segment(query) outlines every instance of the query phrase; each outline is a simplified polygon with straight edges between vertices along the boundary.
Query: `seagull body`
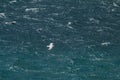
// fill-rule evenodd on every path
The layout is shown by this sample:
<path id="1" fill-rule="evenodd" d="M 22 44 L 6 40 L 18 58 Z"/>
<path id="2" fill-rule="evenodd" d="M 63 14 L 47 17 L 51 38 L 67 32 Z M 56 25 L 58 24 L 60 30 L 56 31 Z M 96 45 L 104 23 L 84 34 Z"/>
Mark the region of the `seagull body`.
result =
<path id="1" fill-rule="evenodd" d="M 48 49 L 49 50 L 50 50 L 54 47 L 53 43 L 49 43 L 51 44 L 47 45 Z"/>

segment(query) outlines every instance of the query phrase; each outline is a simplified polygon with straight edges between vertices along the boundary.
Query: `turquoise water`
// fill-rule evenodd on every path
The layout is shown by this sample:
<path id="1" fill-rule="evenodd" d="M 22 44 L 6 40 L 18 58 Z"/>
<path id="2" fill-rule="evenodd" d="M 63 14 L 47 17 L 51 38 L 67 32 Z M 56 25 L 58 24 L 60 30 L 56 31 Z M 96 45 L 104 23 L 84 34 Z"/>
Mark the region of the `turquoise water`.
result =
<path id="1" fill-rule="evenodd" d="M 120 80 L 120 0 L 0 0 L 0 80 Z M 46 46 L 50 44 L 50 43 L 54 43 L 54 46 L 52 50 L 48 50 Z"/>

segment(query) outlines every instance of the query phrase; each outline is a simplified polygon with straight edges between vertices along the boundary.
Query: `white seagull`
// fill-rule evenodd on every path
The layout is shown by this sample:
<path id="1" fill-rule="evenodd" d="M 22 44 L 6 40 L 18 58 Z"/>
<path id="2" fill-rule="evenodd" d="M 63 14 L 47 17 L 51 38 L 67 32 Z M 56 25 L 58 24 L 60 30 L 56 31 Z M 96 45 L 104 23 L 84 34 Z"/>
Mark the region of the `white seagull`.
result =
<path id="1" fill-rule="evenodd" d="M 52 50 L 52 49 L 54 46 L 53 42 L 52 44 L 51 42 L 48 46 L 47 44 L 48 50 Z"/>

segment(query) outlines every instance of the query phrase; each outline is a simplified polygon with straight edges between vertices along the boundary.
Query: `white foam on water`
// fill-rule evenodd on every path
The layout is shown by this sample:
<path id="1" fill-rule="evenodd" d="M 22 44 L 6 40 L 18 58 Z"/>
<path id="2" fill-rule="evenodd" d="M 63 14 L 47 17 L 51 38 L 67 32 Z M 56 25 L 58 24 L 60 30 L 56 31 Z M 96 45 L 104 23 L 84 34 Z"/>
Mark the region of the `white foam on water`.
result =
<path id="1" fill-rule="evenodd" d="M 119 7 L 119 5 L 113 2 L 113 6 L 115 7 Z"/>
<path id="2" fill-rule="evenodd" d="M 104 42 L 100 44 L 103 46 L 107 46 L 111 44 L 110 42 Z"/>
<path id="3" fill-rule="evenodd" d="M 12 0 L 8 3 L 13 4 L 11 3 L 16 3 L 18 1 L 16 0 Z"/>
<path id="4" fill-rule="evenodd" d="M 68 22 L 68 25 L 71 25 L 72 23 L 73 22 Z"/>
<path id="5" fill-rule="evenodd" d="M 16 24 L 16 21 L 12 21 L 10 22 L 5 22 L 6 25 Z"/>
<path id="6" fill-rule="evenodd" d="M 42 28 L 38 28 L 37 30 L 36 28 L 36 32 L 40 33 L 40 31 L 44 30 Z"/>
<path id="7" fill-rule="evenodd" d="M 43 1 L 41 0 L 32 0 L 33 1 L 30 3 L 35 3 Z"/>
<path id="8" fill-rule="evenodd" d="M 0 13 L 0 18 L 6 18 L 6 17 L 5 13 Z"/>
<path id="9" fill-rule="evenodd" d="M 71 27 L 72 22 L 68 22 L 67 25 L 68 28 L 73 29 L 72 25 Z"/>
<path id="10" fill-rule="evenodd" d="M 27 8 L 26 7 L 25 12 L 32 12 L 36 13 L 39 12 L 39 8 Z"/>
<path id="11" fill-rule="evenodd" d="M 89 18 L 89 20 L 90 22 L 99 24 L 99 20 L 96 19 L 92 17 L 93 18 Z"/>

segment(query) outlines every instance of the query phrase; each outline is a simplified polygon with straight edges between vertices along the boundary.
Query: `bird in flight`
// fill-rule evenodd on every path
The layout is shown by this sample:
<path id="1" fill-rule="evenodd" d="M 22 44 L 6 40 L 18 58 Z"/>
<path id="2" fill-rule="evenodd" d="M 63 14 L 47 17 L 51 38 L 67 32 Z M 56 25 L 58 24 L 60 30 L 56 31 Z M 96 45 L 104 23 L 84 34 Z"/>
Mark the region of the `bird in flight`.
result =
<path id="1" fill-rule="evenodd" d="M 53 42 L 52 44 L 51 42 L 48 46 L 47 44 L 48 50 L 52 50 L 54 46 Z"/>

